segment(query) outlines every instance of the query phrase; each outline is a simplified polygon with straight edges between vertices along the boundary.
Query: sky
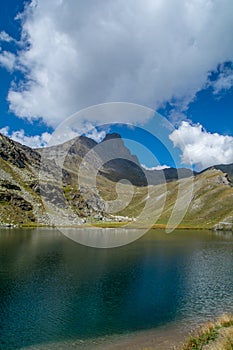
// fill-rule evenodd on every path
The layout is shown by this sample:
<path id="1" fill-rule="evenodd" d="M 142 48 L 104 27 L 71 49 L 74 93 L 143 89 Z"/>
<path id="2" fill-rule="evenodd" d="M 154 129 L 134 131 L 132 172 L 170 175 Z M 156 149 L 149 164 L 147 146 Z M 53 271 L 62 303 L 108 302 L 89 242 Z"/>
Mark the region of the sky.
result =
<path id="1" fill-rule="evenodd" d="M 156 111 L 171 124 L 168 135 L 169 149 L 156 139 L 158 132 L 156 113 L 143 114 L 137 113 L 122 114 L 106 113 L 98 114 L 96 108 L 90 113 L 79 113 L 75 133 L 79 134 L 86 133 L 97 141 L 101 140 L 107 132 L 119 132 L 132 152 L 137 154 L 141 163 L 148 168 L 172 166 L 187 166 L 200 170 L 215 164 L 233 164 L 233 0 L 175 0 L 171 1 L 157 0 L 43 0 L 31 1 L 2 0 L 0 15 L 0 132 L 24 144 L 34 147 L 42 147 L 48 145 L 53 132 L 72 115 L 83 109 L 96 105 L 117 102 L 142 105 Z M 153 153 L 155 158 L 149 154 L 139 145 L 143 145 Z M 101 126 L 108 123 L 108 128 Z M 132 143 L 128 139 L 138 141 Z M 132 127 L 125 126 L 128 122 Z"/>

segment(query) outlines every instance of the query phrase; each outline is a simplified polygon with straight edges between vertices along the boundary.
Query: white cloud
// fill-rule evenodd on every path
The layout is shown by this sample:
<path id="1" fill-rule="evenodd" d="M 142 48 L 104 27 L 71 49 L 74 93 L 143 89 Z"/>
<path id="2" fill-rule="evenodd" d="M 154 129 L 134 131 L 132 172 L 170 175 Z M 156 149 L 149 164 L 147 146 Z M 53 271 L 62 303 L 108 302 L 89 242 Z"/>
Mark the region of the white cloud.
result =
<path id="1" fill-rule="evenodd" d="M 152 170 L 150 171 L 157 170 L 162 170 L 170 168 L 170 166 L 166 165 L 159 165 L 152 167 L 147 167 L 146 165 L 142 164 L 141 163 L 142 168 L 144 168 L 146 170 Z"/>
<path id="2" fill-rule="evenodd" d="M 6 136 L 9 137 L 15 141 L 28 146 L 32 148 L 35 148 L 44 147 L 48 144 L 51 137 L 51 134 L 45 132 L 40 135 L 29 136 L 25 135 L 25 134 L 24 130 L 14 131 L 11 133 L 9 133 L 9 127 L 5 127 L 1 129 L 0 128 L 0 133 L 1 133 Z"/>
<path id="3" fill-rule="evenodd" d="M 177 126 L 179 126 L 182 121 L 186 121 L 191 122 L 191 120 L 187 118 L 186 114 L 182 112 L 181 112 L 174 107 L 169 113 L 169 121 L 170 121 L 172 125 Z"/>
<path id="4" fill-rule="evenodd" d="M 17 63 L 16 65 L 17 60 L 16 56 L 14 53 L 4 50 L 3 51 L 1 45 L 0 48 L 0 66 L 4 67 L 6 69 L 11 72 L 15 69 L 16 69 Z M 12 38 L 9 34 L 4 31 L 1 31 L 0 34 L 0 45 L 2 42 L 6 42 L 8 43 L 12 42 L 16 42 L 14 38 Z"/>
<path id="5" fill-rule="evenodd" d="M 5 136 L 9 137 L 9 127 L 4 127 L 0 129 L 0 133 L 4 135 Z"/>
<path id="6" fill-rule="evenodd" d="M 0 42 L 11 42 L 16 40 L 9 35 L 9 34 L 4 31 L 1 31 L 0 34 Z"/>
<path id="7" fill-rule="evenodd" d="M 85 135 L 86 136 L 94 140 L 98 143 L 102 141 L 105 137 L 106 135 L 106 131 L 104 130 L 99 131 L 95 128 L 92 129 L 92 130 Z"/>
<path id="8" fill-rule="evenodd" d="M 221 135 L 217 133 L 211 133 L 206 131 L 201 124 L 196 125 L 192 125 L 187 122 L 182 122 L 179 128 L 171 133 L 170 137 L 175 147 L 179 147 L 181 149 L 182 153 L 181 159 L 183 164 L 195 165 L 197 170 L 201 170 L 210 166 L 219 164 L 224 163 L 224 164 L 233 163 L 233 137 Z"/>
<path id="9" fill-rule="evenodd" d="M 16 59 L 15 55 L 10 52 L 6 51 L 1 51 L 0 49 L 0 66 L 4 67 L 5 68 L 9 71 L 12 72 L 15 67 Z"/>
<path id="10" fill-rule="evenodd" d="M 220 69 L 220 73 L 216 81 L 210 82 L 210 86 L 214 87 L 213 88 L 214 94 L 216 94 L 216 95 L 224 91 L 230 90 L 233 86 L 233 65 L 230 66 L 230 67 L 222 65 L 221 65 Z"/>
<path id="11" fill-rule="evenodd" d="M 28 146 L 32 148 L 37 148 L 55 145 L 60 144 L 79 136 L 82 134 L 94 140 L 98 143 L 102 141 L 106 135 L 107 129 L 99 131 L 94 127 L 92 125 L 88 124 L 86 128 L 88 131 L 86 134 L 84 129 L 83 133 L 79 133 L 79 132 L 73 129 L 68 126 L 63 128 L 61 133 L 56 133 L 51 134 L 47 132 L 45 132 L 40 135 L 29 136 L 25 134 L 24 130 L 21 130 L 10 132 L 9 127 L 7 126 L 0 129 L 0 133 L 10 138 L 15 141 Z"/>
<path id="12" fill-rule="evenodd" d="M 21 44 L 26 47 L 18 52 L 17 65 L 26 71 L 26 81 L 11 87 L 8 97 L 11 110 L 20 117 L 35 118 L 42 117 L 49 125 L 56 126 L 69 115 L 85 107 L 95 104 L 112 101 L 123 101 L 139 103 L 155 108 L 165 101 L 174 98 L 178 99 L 181 109 L 186 106 L 194 96 L 208 81 L 208 72 L 215 69 L 219 63 L 233 59 L 233 0 L 176 0 L 172 1 L 156 0 L 99 0 L 95 1 L 55 0 L 39 0 L 26 8 L 22 17 L 22 35 Z M 103 118 L 102 122 L 112 122 L 110 114 L 107 120 Z"/>

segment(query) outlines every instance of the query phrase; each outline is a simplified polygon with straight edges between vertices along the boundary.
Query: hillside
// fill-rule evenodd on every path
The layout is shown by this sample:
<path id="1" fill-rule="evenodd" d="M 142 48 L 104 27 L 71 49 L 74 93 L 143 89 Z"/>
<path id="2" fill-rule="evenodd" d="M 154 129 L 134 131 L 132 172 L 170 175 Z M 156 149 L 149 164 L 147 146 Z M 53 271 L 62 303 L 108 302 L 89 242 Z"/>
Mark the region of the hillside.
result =
<path id="1" fill-rule="evenodd" d="M 233 164 L 219 164 L 204 170 L 204 171 L 208 170 L 212 168 L 214 168 L 218 170 L 220 170 L 224 173 L 227 173 L 229 177 L 229 178 L 233 184 Z"/>
<path id="2" fill-rule="evenodd" d="M 212 228 L 219 223 L 221 229 L 232 228 L 233 212 L 233 189 L 227 175 L 219 170 L 211 169 L 197 175 L 192 180 L 191 178 L 174 181 L 167 183 L 166 201 L 161 215 L 156 224 L 166 225 L 173 211 L 179 188 L 180 185 L 183 191 L 182 195 L 184 200 L 190 190 L 193 186 L 192 198 L 186 214 L 183 219 L 181 225 L 182 227 L 199 228 Z M 136 216 L 141 210 L 145 204 L 147 199 L 147 193 L 146 188 L 137 188 L 138 202 L 135 201 L 119 214 Z M 163 205 L 163 198 L 160 197 L 164 192 L 164 188 L 161 184 L 153 187 L 152 192 L 150 195 L 153 198 L 150 204 L 152 208 L 148 211 L 159 210 L 161 205 Z"/>
<path id="3" fill-rule="evenodd" d="M 47 148 L 34 150 L 15 142 L 0 134 L 0 223 L 5 224 L 11 224 L 78 225 L 86 222 L 107 221 L 118 221 L 118 216 L 136 218 L 146 205 L 148 214 L 155 215 L 164 207 L 157 223 L 165 225 L 170 217 L 176 201 L 178 189 L 182 188 L 182 196 L 187 197 L 190 190 L 190 184 L 194 186 L 190 205 L 182 223 L 183 227 L 204 227 L 211 228 L 216 225 L 220 228 L 226 228 L 224 223 L 231 223 L 233 215 L 232 207 L 233 201 L 233 190 L 230 180 L 232 173 L 226 174 L 225 170 L 232 169 L 232 164 L 220 170 L 219 166 L 213 167 L 199 174 L 194 174 L 188 169 L 179 170 L 181 180 L 177 181 L 177 169 L 165 169 L 165 171 L 143 171 L 136 156 L 132 155 L 118 134 L 110 134 L 99 144 L 84 136 L 72 140 L 60 145 Z M 85 155 L 91 164 L 84 166 L 83 189 L 81 193 L 78 186 L 78 170 Z M 109 209 L 118 195 L 119 211 L 110 213 Z M 116 186 L 116 182 L 126 178 L 134 186 L 122 183 Z M 139 225 L 148 223 L 145 216 L 139 219 Z M 96 172 L 96 184 L 92 181 L 94 172 Z"/>

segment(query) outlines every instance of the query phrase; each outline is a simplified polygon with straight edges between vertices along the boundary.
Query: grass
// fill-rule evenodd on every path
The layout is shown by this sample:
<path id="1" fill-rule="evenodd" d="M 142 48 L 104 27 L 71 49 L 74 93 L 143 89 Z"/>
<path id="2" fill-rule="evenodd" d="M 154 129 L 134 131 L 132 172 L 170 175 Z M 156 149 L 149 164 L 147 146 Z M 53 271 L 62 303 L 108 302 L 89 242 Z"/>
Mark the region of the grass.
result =
<path id="1" fill-rule="evenodd" d="M 31 222 L 27 222 L 29 223 L 24 223 L 20 225 L 19 226 L 19 227 L 26 228 L 41 228 L 45 227 L 44 228 L 48 227 L 48 225 L 35 223 Z"/>
<path id="2" fill-rule="evenodd" d="M 233 215 L 232 204 L 233 188 L 222 184 L 218 184 L 216 180 L 219 175 L 217 171 L 210 171 L 197 176 L 194 180 L 193 185 L 193 195 L 192 200 L 185 215 L 185 216 L 179 226 L 181 228 L 189 228 L 212 229 L 215 224 L 221 221 L 225 218 Z M 160 226 L 165 227 L 170 217 L 177 198 L 178 188 L 178 181 L 174 181 L 167 184 L 166 201 L 162 212 L 158 220 L 155 224 L 154 227 Z M 144 207 L 146 198 L 143 202 L 143 196 L 145 196 L 145 189 L 139 189 L 140 196 L 135 196 L 130 206 L 123 211 L 120 215 L 129 215 L 133 213 L 134 208 L 141 210 Z M 156 210 L 161 203 L 156 201 L 156 200 L 160 195 L 163 189 L 160 184 L 159 186 L 154 186 L 152 193 L 152 205 Z M 184 199 L 186 194 L 186 188 L 182 185 L 189 180 L 181 180 L 181 185 L 184 189 Z M 150 209 L 152 215 L 154 211 Z"/>
<path id="3" fill-rule="evenodd" d="M 195 335 L 190 337 L 186 344 L 184 344 L 181 350 L 233 350 L 233 315 L 224 315 L 215 322 L 213 323 L 211 322 L 202 327 Z"/>
<path id="4" fill-rule="evenodd" d="M 93 222 L 92 224 L 91 222 L 91 227 L 92 226 L 103 228 L 114 228 L 123 227 L 129 223 L 130 222 Z M 90 224 L 87 223 L 86 227 L 90 226 Z"/>
<path id="5" fill-rule="evenodd" d="M 197 336 L 190 337 L 189 341 L 188 342 L 182 349 L 183 350 L 202 350 L 204 346 L 216 340 L 218 336 L 218 332 L 216 328 L 211 324 L 212 325 L 208 326 L 206 330 L 202 330 Z"/>
<path id="6" fill-rule="evenodd" d="M 182 221 L 177 228 L 182 229 L 212 229 L 214 225 L 233 215 L 232 202 L 233 188 L 217 182 L 219 176 L 219 172 L 210 170 L 195 177 L 193 180 L 194 189 L 191 203 Z M 180 187 L 178 181 L 173 181 L 163 185 L 151 186 L 149 192 L 147 187 L 139 187 L 131 186 L 134 192 L 133 197 L 129 204 L 118 212 L 113 214 L 128 217 L 138 217 L 143 212 L 143 216 L 129 226 L 137 228 L 144 227 L 151 227 L 157 229 L 166 228 L 177 200 L 178 189 L 181 189 L 182 196 L 184 202 L 189 196 L 189 181 L 192 185 L 192 179 L 184 179 L 180 181 Z M 106 201 L 117 200 L 118 194 L 123 203 L 128 203 L 128 199 L 130 191 L 129 185 L 120 184 L 116 187 L 115 183 L 101 176 L 97 176 L 97 188 L 101 197 Z M 86 202 L 82 195 L 78 189 L 77 183 L 70 185 L 64 185 L 63 192 L 69 206 L 78 217 L 87 217 Z M 39 204 L 42 213 L 45 209 L 40 195 L 34 192 L 24 180 L 24 171 L 28 177 L 27 170 L 22 170 L 22 176 L 19 176 L 19 170 L 0 159 L 0 167 L 8 173 L 31 197 L 35 203 Z M 4 202 L 0 207 L 0 216 L 3 222 L 8 221 L 15 223 L 30 225 L 30 215 Z M 123 226 L 127 223 L 121 222 L 99 222 L 94 220 L 94 211 L 93 217 L 89 217 L 90 223 L 100 227 L 118 227 Z M 90 188 L 90 197 L 92 194 L 93 189 Z M 146 211 L 142 211 L 146 204 Z M 88 179 L 85 180 L 88 187 Z M 72 198 L 76 193 L 76 199 Z M 164 208 L 161 213 L 160 208 Z M 36 224 L 32 223 L 33 227 Z M 150 199 L 148 202 L 148 195 Z"/>

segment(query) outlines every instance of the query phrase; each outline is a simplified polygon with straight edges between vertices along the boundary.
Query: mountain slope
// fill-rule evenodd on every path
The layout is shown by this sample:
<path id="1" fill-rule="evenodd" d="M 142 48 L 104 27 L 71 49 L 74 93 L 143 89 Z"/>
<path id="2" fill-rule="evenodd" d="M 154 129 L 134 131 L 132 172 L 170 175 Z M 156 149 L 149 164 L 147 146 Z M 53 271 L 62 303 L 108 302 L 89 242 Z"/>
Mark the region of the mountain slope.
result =
<path id="1" fill-rule="evenodd" d="M 232 183 L 233 183 L 233 164 L 218 164 L 220 165 L 215 165 L 204 170 L 204 171 L 208 170 L 212 168 L 222 171 L 224 173 L 228 174 L 228 176 Z"/>
<path id="2" fill-rule="evenodd" d="M 166 181 L 172 181 L 179 178 L 184 178 L 192 176 L 193 172 L 189 169 L 182 168 L 178 170 L 173 168 L 168 168 L 164 170 L 148 170 L 142 169 L 137 156 L 131 154 L 129 150 L 125 145 L 120 135 L 116 133 L 107 134 L 103 141 L 98 144 L 93 140 L 84 136 L 81 136 L 59 145 L 36 150 L 46 159 L 54 162 L 54 158 L 59 165 L 62 161 L 62 167 L 75 178 L 80 164 L 85 156 L 88 156 L 88 152 L 93 151 L 89 157 L 89 162 L 93 164 L 93 167 L 99 169 L 98 173 L 111 181 L 115 182 L 126 179 L 136 186 L 140 186 L 155 185 L 163 183 Z"/>
<path id="3" fill-rule="evenodd" d="M 214 228 L 220 228 L 224 229 L 228 228 L 232 229 L 233 219 L 233 189 L 227 175 L 216 169 L 209 169 L 209 170 L 197 175 L 193 178 L 182 179 L 178 181 L 174 181 L 167 183 L 166 196 L 165 205 L 157 223 L 158 224 L 166 225 L 173 211 L 179 189 L 179 185 L 182 188 L 184 201 L 189 196 L 189 192 L 192 188 L 192 197 L 186 213 L 181 223 L 181 227 Z M 138 196 L 141 196 L 140 204 L 133 203 L 127 208 L 121 212 L 121 215 L 131 215 L 133 216 L 143 208 L 147 200 L 147 193 L 146 188 L 140 188 L 138 191 Z M 161 196 L 164 192 L 164 189 L 162 185 L 153 186 L 153 192 L 150 194 L 153 198 L 151 204 L 155 212 L 160 210 L 164 200 Z M 217 225 L 221 222 L 220 226 Z"/>
<path id="4" fill-rule="evenodd" d="M 178 170 L 181 174 L 180 179 L 177 181 L 177 169 L 168 169 L 164 171 L 143 172 L 137 157 L 131 154 L 118 134 L 110 134 L 99 144 L 86 137 L 80 137 L 60 145 L 47 148 L 34 150 L 15 142 L 0 134 L 0 223 L 26 224 L 67 225 L 99 220 L 106 221 L 117 220 L 116 215 L 131 217 L 137 217 L 148 201 L 148 193 L 147 180 L 150 185 L 150 204 L 149 213 L 160 211 L 165 197 L 165 205 L 157 223 L 163 224 L 167 223 L 172 212 L 180 183 L 184 190 L 184 199 L 192 181 L 194 185 L 193 197 L 182 224 L 190 227 L 212 227 L 220 223 L 232 221 L 233 190 L 229 177 L 219 169 L 211 168 L 193 177 L 191 171 L 187 169 Z M 80 192 L 78 184 L 78 171 L 84 157 L 92 162 L 90 169 L 85 165 L 84 191 Z M 109 204 L 104 201 L 115 200 L 122 197 L 122 202 L 127 204 L 112 215 L 108 214 Z M 133 185 L 123 184 L 117 185 L 117 180 L 128 179 Z M 96 184 L 92 182 L 94 171 L 96 171 Z M 224 170 L 231 170 L 231 166 L 224 166 Z M 165 176 L 167 183 L 162 183 Z M 131 192 L 132 200 L 128 203 Z"/>

